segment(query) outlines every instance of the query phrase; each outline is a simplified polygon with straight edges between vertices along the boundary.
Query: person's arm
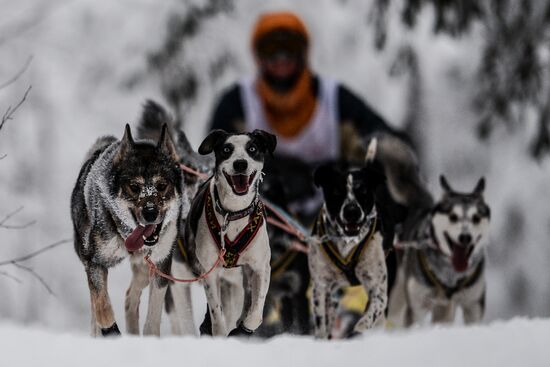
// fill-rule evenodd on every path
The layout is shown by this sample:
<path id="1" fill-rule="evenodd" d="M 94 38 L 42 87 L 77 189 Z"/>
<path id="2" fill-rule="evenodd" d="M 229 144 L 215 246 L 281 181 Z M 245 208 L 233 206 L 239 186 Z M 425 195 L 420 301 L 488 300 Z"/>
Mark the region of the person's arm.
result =
<path id="1" fill-rule="evenodd" d="M 377 132 L 382 132 L 394 135 L 407 141 L 409 140 L 404 133 L 396 130 L 389 126 L 380 115 L 379 115 L 363 101 L 346 87 L 340 85 L 338 91 L 338 98 L 339 120 L 342 122 L 351 122 L 358 131 L 361 136 L 364 137 Z"/>
<path id="2" fill-rule="evenodd" d="M 222 95 L 215 109 L 209 125 L 209 130 L 220 129 L 233 133 L 239 132 L 238 124 L 244 122 L 244 113 L 241 98 L 239 85 L 235 84 Z"/>

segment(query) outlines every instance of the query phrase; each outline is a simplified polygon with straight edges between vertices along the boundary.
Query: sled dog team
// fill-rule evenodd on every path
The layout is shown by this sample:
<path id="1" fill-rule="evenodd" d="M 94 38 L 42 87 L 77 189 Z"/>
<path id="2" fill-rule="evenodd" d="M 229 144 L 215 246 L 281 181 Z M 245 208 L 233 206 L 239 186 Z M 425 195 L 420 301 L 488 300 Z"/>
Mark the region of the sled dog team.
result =
<path id="1" fill-rule="evenodd" d="M 149 285 L 148 305 L 143 335 L 159 335 L 162 311 L 166 308 L 174 334 L 196 334 L 189 283 L 173 281 L 158 274 L 163 273 L 179 279 L 199 280 L 205 291 L 208 312 L 200 328 L 201 334 L 220 336 L 250 336 L 260 327 L 272 300 L 278 297 L 278 287 L 269 287 L 273 271 L 272 247 L 275 257 L 277 236 L 268 226 L 265 203 L 259 192 L 262 182 L 264 161 L 276 151 L 276 137 L 262 130 L 232 135 L 221 130 L 211 131 L 195 153 L 182 132 L 174 130 L 169 115 L 158 104 L 148 101 L 136 131 L 139 138 L 135 140 L 128 124 L 121 140 L 111 137 L 100 137 L 87 154 L 72 194 L 71 210 L 75 234 L 75 249 L 84 266 L 90 291 L 92 335 L 120 335 L 108 292 L 108 270 L 129 256 L 132 272 L 132 279 L 125 298 L 126 331 L 130 334 L 140 334 L 139 310 L 141 293 Z M 363 166 L 353 166 L 345 162 L 332 162 L 321 165 L 314 173 L 314 183 L 322 191 L 324 200 L 307 243 L 307 261 L 298 272 L 289 267 L 280 270 L 287 275 L 288 287 L 303 290 L 285 293 L 285 297 L 303 302 L 308 298 L 314 332 L 317 338 L 336 338 L 334 331 L 337 323 L 341 288 L 358 285 L 363 287 L 368 297 L 367 307 L 345 336 L 350 337 L 390 321 L 395 326 L 407 326 L 423 321 L 429 313 L 433 322 L 452 322 L 459 307 L 466 323 L 478 322 L 483 318 L 485 293 L 484 270 L 490 211 L 484 200 L 484 178 L 480 180 L 471 192 L 458 192 L 441 176 L 442 197 L 435 201 L 419 178 L 415 155 L 406 144 L 388 134 L 371 138 Z M 203 181 L 191 173 L 182 171 L 182 165 L 207 174 L 211 177 Z M 312 293 L 305 296 L 310 279 Z M 157 271 L 152 273 L 146 257 Z M 302 329 L 308 331 L 308 319 Z"/>

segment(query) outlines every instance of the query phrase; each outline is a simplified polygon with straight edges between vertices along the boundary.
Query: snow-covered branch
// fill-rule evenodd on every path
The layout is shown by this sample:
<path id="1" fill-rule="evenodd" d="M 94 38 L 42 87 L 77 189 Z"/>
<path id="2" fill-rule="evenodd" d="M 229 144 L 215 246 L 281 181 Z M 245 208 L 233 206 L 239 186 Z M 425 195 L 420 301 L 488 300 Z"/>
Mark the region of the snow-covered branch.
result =
<path id="1" fill-rule="evenodd" d="M 29 56 L 27 60 L 21 69 L 13 76 L 8 80 L 0 84 L 0 90 L 12 84 L 17 81 L 22 74 L 27 70 L 32 61 L 33 57 L 33 55 Z"/>
<path id="2" fill-rule="evenodd" d="M 13 119 L 14 114 L 25 101 L 29 93 L 32 88 L 32 85 L 28 87 L 20 101 L 13 107 L 10 105 L 5 112 L 0 122 L 0 130 L 1 130 L 6 122 Z"/>
<path id="3" fill-rule="evenodd" d="M 26 266 L 21 263 L 31 259 L 39 255 L 51 250 L 56 247 L 72 241 L 72 239 L 64 239 L 46 246 L 40 249 L 25 255 L 16 258 L 0 261 L 0 267 L 10 265 L 15 266 L 15 267 L 28 273 L 39 281 L 42 285 L 51 295 L 56 296 L 51 288 L 47 283 L 44 278 L 39 275 L 33 268 Z M 18 278 L 13 277 L 11 274 L 4 272 L 0 271 L 0 274 L 9 278 L 20 282 Z"/>
<path id="4" fill-rule="evenodd" d="M 14 225 L 15 224 L 7 224 L 8 221 L 14 216 L 20 212 L 23 208 L 23 206 L 20 207 L 4 216 L 0 221 L 0 228 L 9 229 L 23 229 L 28 227 L 36 223 L 35 219 L 26 223 Z"/>

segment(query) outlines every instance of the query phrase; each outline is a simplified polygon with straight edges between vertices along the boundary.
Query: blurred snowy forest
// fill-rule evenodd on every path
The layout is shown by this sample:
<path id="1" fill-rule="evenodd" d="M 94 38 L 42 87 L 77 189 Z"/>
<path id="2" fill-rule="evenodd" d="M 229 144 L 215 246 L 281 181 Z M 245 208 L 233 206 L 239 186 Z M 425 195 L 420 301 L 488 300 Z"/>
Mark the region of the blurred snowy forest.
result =
<path id="1" fill-rule="evenodd" d="M 269 0 L 163 0 L 0 0 L 0 115 L 19 102 L 31 84 L 32 89 L 25 101 L 0 131 L 0 178 L 0 219 L 23 207 L 0 227 L 0 263 L 73 236 L 69 213 L 70 194 L 86 151 L 99 135 L 122 136 L 124 123 L 136 121 L 145 98 L 153 98 L 169 106 L 180 119 L 195 148 L 204 136 L 211 110 L 220 92 L 241 76 L 254 73 L 254 63 L 249 49 L 251 28 L 258 14 L 268 10 L 291 9 L 304 18 L 312 36 L 311 63 L 317 72 L 336 78 L 360 95 L 392 125 L 409 131 L 420 151 L 423 174 L 433 193 L 438 194 L 437 177 L 444 172 L 456 189 L 470 190 L 481 174 L 487 177 L 487 199 L 492 209 L 491 245 L 489 249 L 487 320 L 509 318 L 515 315 L 550 316 L 550 214 L 543 200 L 550 193 L 549 152 L 550 78 L 549 52 L 550 6 L 547 1 L 447 0 Z M 0 267 L 0 320 L 89 332 L 89 297 L 84 271 L 69 242 L 24 263 L 47 282 L 54 296 L 29 272 L 9 264 Z M 110 292 L 121 329 L 123 325 L 123 296 L 131 276 L 127 263 L 110 271 Z"/>

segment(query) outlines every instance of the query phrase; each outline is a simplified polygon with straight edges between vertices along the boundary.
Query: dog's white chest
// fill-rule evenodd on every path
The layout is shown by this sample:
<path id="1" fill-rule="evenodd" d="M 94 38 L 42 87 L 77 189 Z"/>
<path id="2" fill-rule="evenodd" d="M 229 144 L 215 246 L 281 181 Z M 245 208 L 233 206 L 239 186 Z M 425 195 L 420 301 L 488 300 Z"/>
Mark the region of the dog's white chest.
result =
<path id="1" fill-rule="evenodd" d="M 336 243 L 336 248 L 341 257 L 346 258 L 350 257 L 349 256 L 352 252 L 359 244 L 354 242 L 345 242 L 341 241 L 341 242 Z"/>

